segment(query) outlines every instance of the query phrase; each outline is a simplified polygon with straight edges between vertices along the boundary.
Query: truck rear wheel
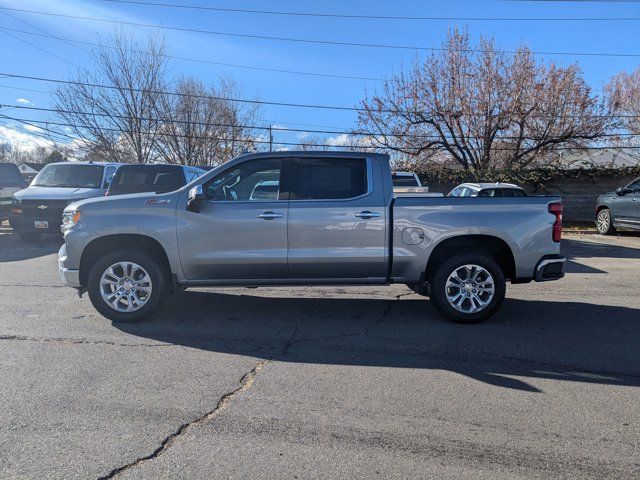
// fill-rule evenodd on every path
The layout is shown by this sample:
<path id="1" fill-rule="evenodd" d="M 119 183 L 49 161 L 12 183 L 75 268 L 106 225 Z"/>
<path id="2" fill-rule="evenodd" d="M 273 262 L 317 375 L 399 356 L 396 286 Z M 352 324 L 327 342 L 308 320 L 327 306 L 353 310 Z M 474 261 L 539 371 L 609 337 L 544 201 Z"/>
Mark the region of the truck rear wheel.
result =
<path id="1" fill-rule="evenodd" d="M 436 308 L 445 316 L 455 322 L 468 324 L 479 323 L 487 319 L 495 313 L 504 300 L 506 285 L 502 270 L 496 261 L 490 256 L 482 254 L 468 253 L 463 253 L 454 256 L 439 266 L 433 277 L 430 297 Z"/>
<path id="2" fill-rule="evenodd" d="M 135 322 L 148 317 L 157 310 L 166 291 L 166 282 L 160 263 L 152 256 L 130 250 L 120 250 L 105 255 L 97 260 L 89 272 L 87 289 L 91 301 L 96 310 L 105 317 L 115 322 Z"/>

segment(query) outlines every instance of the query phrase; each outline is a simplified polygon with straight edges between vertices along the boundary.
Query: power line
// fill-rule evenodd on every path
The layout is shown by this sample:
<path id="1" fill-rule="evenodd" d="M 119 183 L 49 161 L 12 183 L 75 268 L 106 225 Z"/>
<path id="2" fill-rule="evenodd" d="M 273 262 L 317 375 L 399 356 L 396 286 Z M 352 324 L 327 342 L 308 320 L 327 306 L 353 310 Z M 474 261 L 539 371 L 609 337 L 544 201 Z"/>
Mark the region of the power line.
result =
<path id="1" fill-rule="evenodd" d="M 81 68 L 78 65 L 59 56 L 58 55 L 40 47 L 30 42 L 20 38 L 13 34 L 3 30 L 0 33 L 4 33 L 4 34 L 28 45 L 35 49 L 54 57 L 77 68 Z"/>
<path id="2" fill-rule="evenodd" d="M 149 90 L 145 90 L 146 93 L 163 94 L 188 97 L 230 101 L 234 102 L 267 105 L 291 107 L 324 109 L 350 111 L 364 111 L 364 109 L 356 107 L 304 104 L 255 100 L 196 94 L 190 94 L 175 92 Z M 12 78 L 17 78 L 61 84 L 73 84 L 97 88 L 116 89 L 120 88 L 110 85 L 54 79 L 44 77 L 21 75 L 0 72 L 0 75 Z M 142 92 L 142 89 L 126 89 L 131 91 Z"/>
<path id="3" fill-rule="evenodd" d="M 207 136 L 176 134 L 171 133 L 167 135 L 182 138 L 189 138 L 215 140 L 226 142 L 244 142 L 256 144 L 270 144 L 270 140 L 262 140 L 251 138 L 226 138 Z M 31 125 L 37 128 L 48 129 L 34 125 L 29 122 L 40 123 L 46 125 L 53 125 L 77 128 L 83 128 L 82 126 L 69 123 L 53 122 L 42 121 L 18 118 L 0 114 L 2 117 L 28 125 Z M 308 147 L 337 148 L 346 148 L 340 145 L 318 144 L 304 144 Z M 294 142 L 275 142 L 276 145 L 293 146 L 300 146 L 300 143 Z M 378 149 L 381 147 L 369 146 L 358 146 L 359 149 Z M 115 128 L 101 128 L 107 131 L 119 132 L 122 130 Z M 54 132 L 60 135 L 63 135 L 73 140 L 77 139 L 62 133 Z M 163 134 L 161 134 L 153 133 L 159 136 Z"/>
<path id="4" fill-rule="evenodd" d="M 29 122 L 2 114 L 0 114 L 0 117 L 13 121 L 17 121 L 25 125 L 31 126 L 47 132 L 51 136 L 49 137 L 38 131 L 29 131 L 29 134 L 51 141 L 54 140 L 61 142 L 60 138 L 67 138 L 71 140 L 76 140 L 74 137 L 58 132 L 52 130 L 45 127 L 41 127 L 33 124 Z M 11 127 L 11 125 L 5 122 L 3 125 L 6 127 Z M 54 134 L 57 138 L 53 138 Z"/>
<path id="5" fill-rule="evenodd" d="M 103 0 L 112 3 L 131 4 L 135 5 L 206 11 L 277 16 L 309 17 L 332 18 L 367 20 L 432 21 L 525 21 L 638 21 L 640 17 L 531 17 L 527 18 L 517 17 L 488 17 L 444 16 L 401 16 L 379 15 L 344 14 L 309 12 L 298 12 L 231 8 L 190 5 L 173 3 L 147 2 L 128 0 Z"/>
<path id="6" fill-rule="evenodd" d="M 6 7 L 0 7 L 1 10 L 8 10 L 32 14 L 91 21 L 147 28 L 188 32 L 240 38 L 247 38 L 259 40 L 270 40 L 275 41 L 325 45 L 370 48 L 423 51 L 443 51 L 445 48 L 389 44 L 366 43 L 298 38 L 227 32 L 154 24 L 81 16 Z M 640 53 L 585 52 L 532 51 L 533 54 L 540 55 L 583 56 L 594 57 L 640 57 Z M 458 49 L 458 51 L 480 52 L 476 49 Z M 504 50 L 496 50 L 503 53 L 516 53 L 516 51 Z"/>
<path id="7" fill-rule="evenodd" d="M 44 34 L 50 34 L 47 31 L 20 18 L 3 11 L 1 11 L 2 14 L 11 18 L 16 21 L 17 21 L 34 29 L 39 31 Z M 67 40 L 60 39 L 63 41 L 73 47 L 83 52 L 88 53 L 87 51 L 76 45 Z M 12 31 L 28 34 L 33 34 L 29 32 L 17 30 Z M 5 30 L 11 30 L 10 28 Z"/>
<path id="8" fill-rule="evenodd" d="M 6 85 L 0 85 L 0 88 L 11 89 L 21 91 L 25 91 L 37 93 L 49 94 L 51 93 L 43 90 L 41 90 L 31 89 L 19 87 L 10 86 Z"/>
<path id="9" fill-rule="evenodd" d="M 338 129 L 342 131 L 347 130 L 347 127 L 327 126 L 329 125 L 312 124 L 296 122 L 281 121 L 275 120 L 265 120 L 265 122 L 271 125 L 273 129 L 278 130 L 287 130 L 287 128 L 282 128 L 277 125 L 293 125 L 302 126 L 323 128 L 334 129 Z M 6 85 L 0 85 L 0 88 L 22 91 L 46 94 L 49 95 L 50 93 L 49 91 L 25 88 Z M 318 133 L 318 132 L 307 130 L 309 129 L 299 129 L 300 132 L 314 133 Z M 269 128 L 268 126 L 262 128 Z M 4 77 L 0 77 L 1 80 Z"/>
<path id="10" fill-rule="evenodd" d="M 210 127 L 243 128 L 243 129 L 271 131 L 291 133 L 309 133 L 335 135 L 345 135 L 359 137 L 370 137 L 372 134 L 360 132 L 344 130 L 319 130 L 290 128 L 271 125 L 269 126 L 235 124 L 208 122 L 188 121 L 170 118 L 155 117 L 144 117 L 73 110 L 18 105 L 0 104 L 0 108 L 10 108 L 23 110 L 40 111 L 62 114 L 81 115 L 111 118 L 140 120 L 143 121 L 157 121 L 171 123 L 195 125 Z M 439 139 L 443 136 L 437 135 L 411 134 L 403 134 L 399 133 L 385 135 L 386 137 L 399 138 L 426 139 Z M 522 138 L 524 140 L 539 140 L 538 138 L 532 137 L 506 136 L 499 136 L 494 140 L 517 140 Z M 619 133 L 617 134 L 604 134 L 600 137 L 619 137 L 640 136 L 640 134 L 626 133 Z M 469 139 L 482 140 L 483 137 L 466 136 Z"/>
<path id="11" fill-rule="evenodd" d="M 239 142 L 243 141 L 258 144 L 271 144 L 270 140 L 262 140 L 251 138 L 218 138 L 211 136 L 176 134 L 168 134 L 166 135 L 182 138 L 187 138 L 215 140 L 230 142 Z M 82 126 L 70 123 L 53 122 L 16 118 L 1 114 L 2 117 L 38 128 L 42 128 L 29 122 L 40 123 L 46 125 L 53 125 L 77 128 L 83 128 Z M 617 147 L 605 146 L 575 147 L 559 147 L 555 150 L 571 151 L 578 150 L 595 150 L 618 149 L 640 149 L 640 145 L 634 146 L 615 146 Z M 317 143 L 311 144 L 302 144 L 298 142 L 273 142 L 277 145 L 292 146 L 299 146 L 325 148 L 346 148 L 342 145 L 319 144 Z M 386 147 L 380 146 L 357 145 L 356 149 L 377 149 L 382 150 Z M 511 147 L 497 147 L 490 150 L 495 151 L 517 151 L 518 149 Z M 115 128 L 102 128 L 107 131 L 112 131 L 119 132 L 122 130 Z M 63 135 L 76 141 L 77 139 L 68 135 L 55 132 L 60 135 Z M 163 135 L 154 132 L 155 135 Z"/>
<path id="12" fill-rule="evenodd" d="M 382 78 L 352 75 L 334 74 L 283 69 L 264 67 L 260 67 L 212 61 L 210 60 L 193 58 L 166 54 L 162 54 L 163 57 L 171 59 L 222 66 L 260 71 L 311 76 L 323 77 L 341 79 L 367 80 L 370 81 L 382 81 Z M 69 43 L 81 44 L 96 47 L 101 47 L 114 48 L 110 46 L 92 42 L 77 40 L 46 34 L 41 34 L 5 27 L 0 27 L 0 31 L 7 31 L 20 33 L 35 36 L 53 39 Z M 139 54 L 140 50 L 128 50 Z"/>
<path id="13" fill-rule="evenodd" d="M 146 121 L 157 121 L 171 123 L 194 125 L 209 127 L 241 128 L 249 130 L 263 130 L 271 135 L 274 130 L 287 133 L 296 132 L 330 134 L 360 138 L 371 138 L 371 134 L 359 132 L 347 131 L 312 130 L 293 129 L 269 126 L 249 125 L 184 121 L 173 119 L 166 119 L 158 117 L 139 117 L 124 115 L 88 112 L 40 107 L 30 107 L 19 105 L 8 105 L 0 104 L 0 108 L 8 107 L 23 110 L 30 110 L 51 112 L 60 114 L 81 115 L 88 115 L 98 117 L 141 120 Z M 405 138 L 418 140 L 423 139 L 437 140 L 443 138 L 438 135 L 410 134 L 380 134 L 387 138 Z M 82 129 L 87 127 L 82 125 L 59 122 L 36 120 L 29 120 L 33 122 Z M 531 137 L 505 136 L 494 137 L 494 141 L 509 140 L 538 141 L 539 138 Z M 640 137 L 640 134 L 628 133 L 621 133 L 617 134 L 604 134 L 600 137 Z M 187 138 L 210 138 L 210 136 L 188 135 L 179 135 Z M 121 129 L 106 127 L 99 128 L 109 131 L 121 131 Z M 482 137 L 467 136 L 467 140 L 483 140 Z M 443 137 L 447 140 L 454 140 L 453 137 Z"/>
<path id="14" fill-rule="evenodd" d="M 319 109 L 345 111 L 365 112 L 369 110 L 362 107 L 352 107 L 332 105 L 308 104 L 259 100 L 254 100 L 230 97 L 225 97 L 202 94 L 192 94 L 159 90 L 155 90 L 128 88 L 102 84 L 67 80 L 53 79 L 45 77 L 22 75 L 4 72 L 0 72 L 6 78 L 17 78 L 61 84 L 85 86 L 95 88 L 102 88 L 116 90 L 126 90 L 137 92 L 178 96 L 192 98 L 199 98 L 253 104 L 300 108 Z M 416 112 L 397 110 L 386 110 L 376 110 L 377 112 L 394 114 L 403 113 L 416 113 Z M 629 117 L 633 118 L 640 117 L 639 115 L 618 115 L 618 117 L 623 118 Z M 583 115 L 592 118 L 598 118 L 605 117 L 608 115 Z M 563 115 L 562 117 L 569 118 L 574 117 L 577 115 Z M 537 118 L 547 118 L 544 116 L 533 116 Z"/>

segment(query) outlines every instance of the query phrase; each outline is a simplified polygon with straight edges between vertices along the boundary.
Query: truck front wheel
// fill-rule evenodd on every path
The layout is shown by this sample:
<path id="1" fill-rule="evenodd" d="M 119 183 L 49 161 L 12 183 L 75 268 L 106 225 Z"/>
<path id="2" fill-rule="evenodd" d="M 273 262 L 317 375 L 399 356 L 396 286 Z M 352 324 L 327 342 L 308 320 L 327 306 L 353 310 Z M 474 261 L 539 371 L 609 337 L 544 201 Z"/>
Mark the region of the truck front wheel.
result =
<path id="1" fill-rule="evenodd" d="M 133 322 L 141 320 L 149 316 L 158 308 L 166 290 L 166 280 L 159 262 L 152 256 L 130 250 L 121 250 L 104 255 L 97 260 L 91 269 L 88 278 L 87 290 L 91 301 L 96 310 L 105 317 L 115 322 Z"/>
<path id="2" fill-rule="evenodd" d="M 494 314 L 503 302 L 506 289 L 506 285 L 503 272 L 499 265 L 491 256 L 472 253 L 462 253 L 452 257 L 439 266 L 433 276 L 430 297 L 436 308 L 444 315 L 455 322 L 469 324 L 482 322 Z"/>

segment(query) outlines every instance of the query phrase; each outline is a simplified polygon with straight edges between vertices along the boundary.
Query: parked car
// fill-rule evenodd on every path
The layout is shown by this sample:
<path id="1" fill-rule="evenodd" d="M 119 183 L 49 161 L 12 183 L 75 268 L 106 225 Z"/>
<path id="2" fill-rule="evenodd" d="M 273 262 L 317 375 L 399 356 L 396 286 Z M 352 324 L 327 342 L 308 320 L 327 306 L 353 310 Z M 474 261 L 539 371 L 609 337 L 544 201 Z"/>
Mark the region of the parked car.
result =
<path id="1" fill-rule="evenodd" d="M 619 187 L 616 191 L 605 194 L 598 197 L 596 205 L 596 226 L 599 233 L 604 234 L 614 234 L 617 228 L 640 230 L 640 177 L 627 185 L 623 187 Z"/>
<path id="2" fill-rule="evenodd" d="M 10 223 L 15 232 L 25 241 L 37 241 L 43 233 L 55 233 L 60 234 L 60 230 L 63 210 L 69 204 L 77 200 L 104 195 L 112 178 L 120 164 L 81 162 L 63 162 L 48 164 L 38 173 L 28 188 L 19 191 L 14 194 L 12 202 L 12 208 L 9 218 Z"/>
<path id="3" fill-rule="evenodd" d="M 448 195 L 451 197 L 525 197 L 527 195 L 524 189 L 516 185 L 507 183 L 498 183 L 464 183 L 454 188 Z"/>
<path id="4" fill-rule="evenodd" d="M 12 198 L 13 194 L 27 186 L 16 164 L 10 163 L 0 163 L 0 223 L 7 219 L 11 210 Z"/>
<path id="5" fill-rule="evenodd" d="M 382 285 L 402 282 L 421 294 L 429 295 L 435 306 L 446 316 L 458 322 L 475 323 L 490 317 L 503 302 L 507 279 L 514 283 L 561 279 L 565 259 L 560 254 L 562 206 L 558 197 L 464 198 L 394 196 L 388 155 L 350 152 L 290 152 L 246 154 L 215 168 L 189 186 L 163 195 L 141 194 L 85 200 L 66 206 L 63 221 L 65 243 L 59 251 L 59 274 L 66 284 L 88 294 L 96 310 L 113 321 L 133 321 L 152 314 L 169 292 L 197 286 L 320 285 Z"/>
<path id="6" fill-rule="evenodd" d="M 162 164 L 127 164 L 121 166 L 115 174 L 106 193 L 107 197 L 117 195 L 150 192 L 159 194 L 176 190 L 189 183 L 205 173 L 206 171 L 197 167 L 189 166 Z"/>

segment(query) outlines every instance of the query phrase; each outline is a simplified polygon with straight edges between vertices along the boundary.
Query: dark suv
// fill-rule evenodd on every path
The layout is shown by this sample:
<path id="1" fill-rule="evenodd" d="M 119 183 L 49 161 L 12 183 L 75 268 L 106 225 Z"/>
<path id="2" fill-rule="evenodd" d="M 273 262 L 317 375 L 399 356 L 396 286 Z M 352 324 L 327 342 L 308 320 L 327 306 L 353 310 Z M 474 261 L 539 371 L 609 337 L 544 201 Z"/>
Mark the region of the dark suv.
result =
<path id="1" fill-rule="evenodd" d="M 0 163 L 0 223 L 7 219 L 11 210 L 12 200 L 13 194 L 26 187 L 26 183 L 16 165 L 12 163 Z"/>
<path id="2" fill-rule="evenodd" d="M 596 207 L 596 226 L 599 233 L 604 234 L 611 234 L 615 232 L 617 228 L 640 230 L 640 177 L 623 187 L 619 187 L 616 191 L 605 194 L 598 197 Z"/>
<path id="3" fill-rule="evenodd" d="M 137 193 L 167 193 L 178 189 L 194 180 L 205 173 L 206 171 L 197 167 L 165 164 L 130 164 L 121 166 L 116 173 L 112 180 L 106 195 L 110 196 Z"/>

